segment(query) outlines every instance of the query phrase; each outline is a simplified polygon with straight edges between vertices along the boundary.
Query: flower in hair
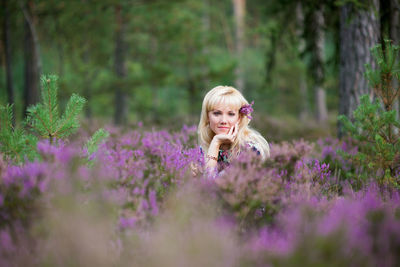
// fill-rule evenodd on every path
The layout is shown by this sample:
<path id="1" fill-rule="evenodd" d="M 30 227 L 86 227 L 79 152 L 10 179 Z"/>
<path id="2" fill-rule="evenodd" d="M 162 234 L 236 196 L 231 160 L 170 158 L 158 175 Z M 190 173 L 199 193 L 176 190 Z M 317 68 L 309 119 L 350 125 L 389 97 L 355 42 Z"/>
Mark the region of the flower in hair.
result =
<path id="1" fill-rule="evenodd" d="M 253 111 L 252 104 L 253 106 L 254 102 L 253 100 L 250 104 L 243 105 L 239 110 L 239 114 L 240 113 L 244 115 L 249 119 L 251 120 L 252 118 L 252 116 L 250 115 Z"/>

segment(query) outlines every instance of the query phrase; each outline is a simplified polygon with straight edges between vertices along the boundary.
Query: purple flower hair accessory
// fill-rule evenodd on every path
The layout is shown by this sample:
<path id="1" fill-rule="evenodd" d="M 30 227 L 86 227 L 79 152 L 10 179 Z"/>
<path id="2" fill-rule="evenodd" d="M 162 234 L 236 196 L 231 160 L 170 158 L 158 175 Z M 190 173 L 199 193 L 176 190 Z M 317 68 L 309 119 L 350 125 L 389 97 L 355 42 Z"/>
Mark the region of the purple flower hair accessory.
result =
<path id="1" fill-rule="evenodd" d="M 254 111 L 252 107 L 252 106 L 254 103 L 254 101 L 253 101 L 249 104 L 244 105 L 239 109 L 239 113 L 244 114 L 247 118 L 251 120 L 252 118 L 252 116 L 250 114 Z"/>

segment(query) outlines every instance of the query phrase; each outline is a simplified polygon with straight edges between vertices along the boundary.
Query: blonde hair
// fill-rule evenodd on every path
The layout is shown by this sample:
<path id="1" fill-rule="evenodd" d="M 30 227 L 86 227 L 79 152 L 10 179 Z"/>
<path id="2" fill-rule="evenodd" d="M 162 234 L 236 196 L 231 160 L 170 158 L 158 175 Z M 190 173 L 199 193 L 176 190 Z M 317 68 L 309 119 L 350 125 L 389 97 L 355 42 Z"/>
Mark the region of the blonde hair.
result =
<path id="1" fill-rule="evenodd" d="M 210 144 L 215 134 L 209 127 L 209 123 L 208 112 L 213 110 L 218 105 L 222 104 L 233 108 L 239 112 L 239 109 L 244 105 L 249 104 L 248 102 L 238 90 L 229 86 L 217 86 L 210 90 L 205 96 L 202 105 L 202 109 L 200 117 L 200 121 L 198 127 L 198 141 L 205 153 L 207 153 Z M 231 150 L 240 153 L 240 147 L 249 144 L 255 147 L 261 154 L 263 160 L 270 156 L 268 143 L 260 133 L 248 126 L 250 120 L 243 114 L 239 113 L 239 129 L 235 140 L 231 145 Z"/>

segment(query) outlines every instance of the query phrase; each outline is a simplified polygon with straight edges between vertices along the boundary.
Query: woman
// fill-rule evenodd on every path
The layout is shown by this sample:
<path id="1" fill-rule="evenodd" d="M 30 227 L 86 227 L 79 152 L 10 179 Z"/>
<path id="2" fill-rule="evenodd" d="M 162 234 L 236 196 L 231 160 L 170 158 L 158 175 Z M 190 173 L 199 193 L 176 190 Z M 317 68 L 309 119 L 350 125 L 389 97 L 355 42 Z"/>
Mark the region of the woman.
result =
<path id="1" fill-rule="evenodd" d="M 259 154 L 264 161 L 269 155 L 269 146 L 266 140 L 256 131 L 248 126 L 251 119 L 252 103 L 250 105 L 240 92 L 234 88 L 229 86 L 217 86 L 208 92 L 204 98 L 202 108 L 198 130 L 198 137 L 200 146 L 205 157 L 205 165 L 207 170 L 214 170 L 217 166 L 219 171 L 228 163 L 232 157 L 239 154 L 242 147 L 249 146 Z"/>

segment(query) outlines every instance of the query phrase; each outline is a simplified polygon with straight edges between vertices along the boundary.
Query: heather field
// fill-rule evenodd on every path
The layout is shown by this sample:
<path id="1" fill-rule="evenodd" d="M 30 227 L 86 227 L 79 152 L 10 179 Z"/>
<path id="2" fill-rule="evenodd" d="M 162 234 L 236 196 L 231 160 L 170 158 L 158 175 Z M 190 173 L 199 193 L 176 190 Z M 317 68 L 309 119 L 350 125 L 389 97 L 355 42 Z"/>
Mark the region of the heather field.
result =
<path id="1" fill-rule="evenodd" d="M 240 266 L 297 267 L 399 267 L 400 260 L 400 0 L 338 0 L 332 1 L 262 0 L 1 0 L 0 6 L 0 267 L 28 266 L 103 267 L 115 266 L 176 267 Z"/>
<path id="2" fill-rule="evenodd" d="M 90 135 L 82 129 L 70 140 L 50 142 L 46 140 L 37 142 L 38 157 L 34 160 L 17 163 L 2 161 L 0 167 L 0 266 L 397 266 L 400 262 L 400 194 L 393 182 L 398 176 L 389 178 L 379 172 L 369 177 L 360 174 L 365 172 L 352 158 L 360 151 L 351 140 L 322 139 L 317 142 L 298 140 L 271 144 L 271 157 L 263 164 L 253 151 L 245 151 L 220 174 L 203 173 L 203 159 L 197 144 L 196 126 L 184 126 L 180 131 L 146 130 L 140 124 L 133 129 L 125 130 L 112 127 L 105 127 L 110 134 L 93 153 L 84 146 Z"/>

